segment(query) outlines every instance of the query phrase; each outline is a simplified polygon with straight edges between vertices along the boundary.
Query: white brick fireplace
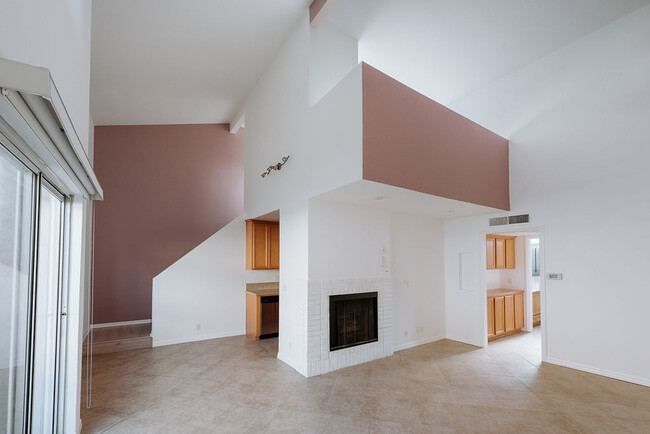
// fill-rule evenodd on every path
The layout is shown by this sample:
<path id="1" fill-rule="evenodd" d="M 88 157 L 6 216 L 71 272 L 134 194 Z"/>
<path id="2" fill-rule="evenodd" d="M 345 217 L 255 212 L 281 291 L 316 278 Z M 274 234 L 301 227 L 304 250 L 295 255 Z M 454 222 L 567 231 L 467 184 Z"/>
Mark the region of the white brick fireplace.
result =
<path id="1" fill-rule="evenodd" d="M 370 278 L 366 279 L 315 280 L 308 282 L 308 344 L 307 365 L 309 377 L 318 375 L 346 367 L 393 355 L 392 321 L 393 307 L 393 295 L 392 280 L 388 278 Z M 377 292 L 377 305 L 378 341 L 330 352 L 330 345 L 329 296 L 336 295 L 362 293 Z"/>

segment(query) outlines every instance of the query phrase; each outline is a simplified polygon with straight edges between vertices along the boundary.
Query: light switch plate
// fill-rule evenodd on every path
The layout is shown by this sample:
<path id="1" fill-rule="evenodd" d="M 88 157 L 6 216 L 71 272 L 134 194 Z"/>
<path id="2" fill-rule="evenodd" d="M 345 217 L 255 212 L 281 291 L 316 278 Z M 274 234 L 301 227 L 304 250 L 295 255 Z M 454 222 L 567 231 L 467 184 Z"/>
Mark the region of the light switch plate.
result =
<path id="1" fill-rule="evenodd" d="M 548 273 L 547 275 L 547 279 L 550 280 L 563 280 L 563 274 L 561 273 Z"/>

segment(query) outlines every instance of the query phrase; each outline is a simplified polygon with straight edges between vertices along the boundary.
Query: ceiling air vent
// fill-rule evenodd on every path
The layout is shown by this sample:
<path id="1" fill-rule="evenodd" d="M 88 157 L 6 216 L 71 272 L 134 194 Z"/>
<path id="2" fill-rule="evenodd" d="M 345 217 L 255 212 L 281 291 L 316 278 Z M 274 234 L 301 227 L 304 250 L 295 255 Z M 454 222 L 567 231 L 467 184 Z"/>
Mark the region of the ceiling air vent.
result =
<path id="1" fill-rule="evenodd" d="M 508 223 L 508 217 L 498 217 L 496 218 L 490 218 L 489 220 L 489 224 L 490 226 L 494 226 L 507 225 Z"/>
<path id="2" fill-rule="evenodd" d="M 508 218 L 508 224 L 528 223 L 530 221 L 529 214 L 524 214 L 522 215 L 509 216 Z"/>
<path id="3" fill-rule="evenodd" d="M 529 223 L 530 219 L 529 214 L 522 214 L 524 215 L 519 215 L 503 217 L 489 218 L 489 226 L 499 226 L 512 224 Z"/>

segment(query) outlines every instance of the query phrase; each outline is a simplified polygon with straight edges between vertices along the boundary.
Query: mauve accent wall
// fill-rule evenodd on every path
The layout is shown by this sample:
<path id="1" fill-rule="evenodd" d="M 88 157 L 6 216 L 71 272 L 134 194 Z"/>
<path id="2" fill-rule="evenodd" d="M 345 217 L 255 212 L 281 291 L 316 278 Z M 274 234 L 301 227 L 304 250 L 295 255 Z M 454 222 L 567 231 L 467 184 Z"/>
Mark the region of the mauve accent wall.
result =
<path id="1" fill-rule="evenodd" d="M 369 180 L 443 197 L 505 210 L 510 210 L 508 140 L 492 132 L 408 87 L 376 69 L 364 63 L 362 67 L 363 115 L 363 178 Z"/>
<path id="2" fill-rule="evenodd" d="M 205 125 L 103 126 L 95 127 L 95 144 L 94 169 L 104 189 L 105 201 L 96 203 L 94 302 L 94 324 L 150 319 L 152 306 L 152 281 L 154 277 L 243 212 L 243 129 L 236 135 L 230 134 L 226 123 Z"/>

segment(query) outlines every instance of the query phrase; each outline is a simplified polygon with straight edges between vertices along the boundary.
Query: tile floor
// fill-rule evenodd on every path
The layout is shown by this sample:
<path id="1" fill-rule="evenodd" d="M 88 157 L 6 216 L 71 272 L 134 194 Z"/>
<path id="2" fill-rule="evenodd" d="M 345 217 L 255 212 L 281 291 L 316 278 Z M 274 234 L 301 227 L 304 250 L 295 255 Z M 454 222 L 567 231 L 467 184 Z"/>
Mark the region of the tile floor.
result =
<path id="1" fill-rule="evenodd" d="M 276 359 L 277 339 L 254 342 L 244 337 L 227 338 L 194 343 L 94 356 L 92 409 L 82 408 L 83 433 L 133 433 L 300 432 L 396 432 L 553 432 L 650 432 L 650 388 L 631 384 L 540 362 L 539 334 L 537 330 L 497 340 L 484 349 L 446 340 L 398 352 L 392 357 L 307 379 Z"/>

